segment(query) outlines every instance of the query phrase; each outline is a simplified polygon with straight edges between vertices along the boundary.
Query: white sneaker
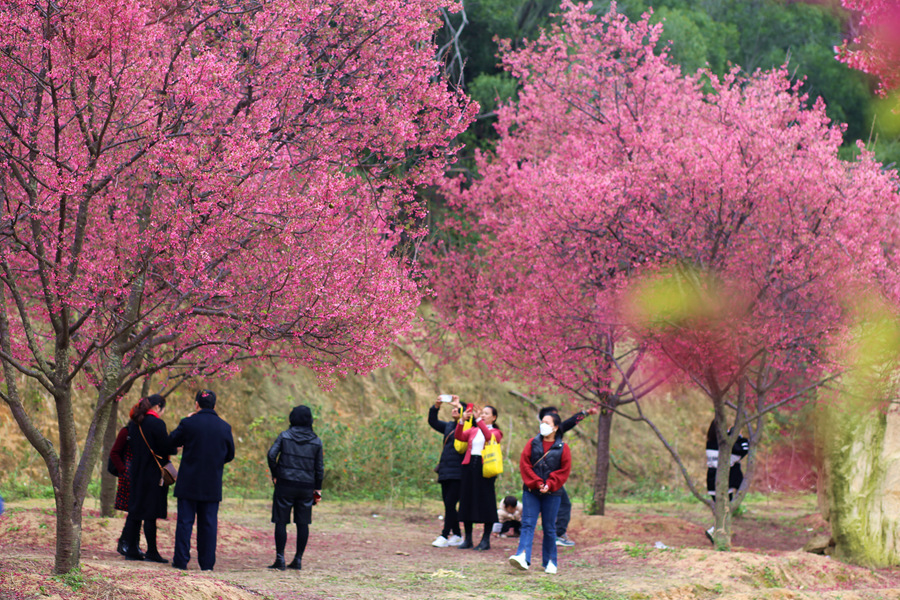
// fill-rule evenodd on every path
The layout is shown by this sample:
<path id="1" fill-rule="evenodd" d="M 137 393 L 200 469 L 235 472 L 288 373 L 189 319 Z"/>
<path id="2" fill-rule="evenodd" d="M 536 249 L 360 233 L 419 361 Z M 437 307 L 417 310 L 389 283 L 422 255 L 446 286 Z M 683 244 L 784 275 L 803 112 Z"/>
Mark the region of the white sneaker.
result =
<path id="1" fill-rule="evenodd" d="M 447 541 L 447 546 L 459 546 L 463 541 L 463 537 L 453 534 Z"/>
<path id="2" fill-rule="evenodd" d="M 556 574 L 557 572 L 557 567 L 553 562 L 549 562 L 545 569 L 545 572 L 549 574 Z"/>
<path id="3" fill-rule="evenodd" d="M 444 535 L 440 535 L 432 542 L 432 546 L 437 547 L 447 547 L 449 544 L 448 539 L 443 536 Z"/>
<path id="4" fill-rule="evenodd" d="M 524 551 L 522 553 L 509 557 L 509 563 L 510 565 L 522 570 L 528 570 L 529 566 L 526 560 Z"/>

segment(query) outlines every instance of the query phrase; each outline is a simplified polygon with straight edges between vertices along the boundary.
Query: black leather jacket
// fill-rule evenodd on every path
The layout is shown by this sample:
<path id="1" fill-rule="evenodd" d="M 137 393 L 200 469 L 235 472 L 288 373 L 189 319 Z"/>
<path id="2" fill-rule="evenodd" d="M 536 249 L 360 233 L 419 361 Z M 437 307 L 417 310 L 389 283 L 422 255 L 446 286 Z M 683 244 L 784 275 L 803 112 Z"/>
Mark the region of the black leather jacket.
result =
<path id="1" fill-rule="evenodd" d="M 280 482 L 289 483 L 318 490 L 322 489 L 324 474 L 323 447 L 321 441 L 309 426 L 292 426 L 287 430 L 282 432 L 267 453 L 268 465 L 273 477 Z"/>

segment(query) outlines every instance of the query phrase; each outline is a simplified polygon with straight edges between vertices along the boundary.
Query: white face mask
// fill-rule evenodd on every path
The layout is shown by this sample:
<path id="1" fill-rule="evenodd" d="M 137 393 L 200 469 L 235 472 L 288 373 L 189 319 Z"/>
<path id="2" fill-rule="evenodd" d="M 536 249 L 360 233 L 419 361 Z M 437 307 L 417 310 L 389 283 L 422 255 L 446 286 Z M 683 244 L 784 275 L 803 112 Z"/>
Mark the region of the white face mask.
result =
<path id="1" fill-rule="evenodd" d="M 540 425 L 540 432 L 541 436 L 546 436 L 550 435 L 553 431 L 553 427 L 549 424 L 542 422 Z"/>

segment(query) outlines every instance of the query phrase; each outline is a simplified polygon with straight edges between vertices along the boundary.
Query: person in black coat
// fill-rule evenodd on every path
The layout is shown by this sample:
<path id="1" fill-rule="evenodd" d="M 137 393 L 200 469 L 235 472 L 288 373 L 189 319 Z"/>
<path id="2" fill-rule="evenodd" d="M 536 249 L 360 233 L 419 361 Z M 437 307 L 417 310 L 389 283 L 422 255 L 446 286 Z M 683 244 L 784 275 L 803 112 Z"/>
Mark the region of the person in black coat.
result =
<path id="1" fill-rule="evenodd" d="M 749 454 L 749 439 L 739 435 L 732 448 L 729 460 L 729 479 L 728 496 L 731 501 L 736 490 L 740 488 L 744 478 L 741 467 L 741 460 Z M 719 460 L 719 446 L 715 419 L 713 419 L 708 429 L 706 445 L 707 468 L 707 481 L 708 493 L 714 502 L 716 497 L 715 484 Z M 704 533 L 710 542 L 715 545 L 714 535 L 715 524 Z M 728 429 L 728 435 L 732 434 L 732 429 Z"/>
<path id="2" fill-rule="evenodd" d="M 212 571 L 215 563 L 217 536 L 217 519 L 219 504 L 222 499 L 223 466 L 234 458 L 235 448 L 230 425 L 215 413 L 216 397 L 211 390 L 200 390 L 195 397 L 195 412 L 183 419 L 169 437 L 169 443 L 172 449 L 183 447 L 182 459 L 174 491 L 177 502 L 177 517 L 174 554 L 172 564 L 175 568 L 186 569 L 190 558 L 190 540 L 195 519 L 197 520 L 197 558 L 201 570 Z"/>
<path id="3" fill-rule="evenodd" d="M 129 471 L 128 513 L 122 535 L 124 555 L 127 560 L 144 560 L 161 563 L 169 562 L 160 556 L 157 546 L 157 519 L 165 519 L 167 515 L 167 502 L 168 486 L 161 483 L 161 466 L 169 462 L 170 449 L 166 426 L 161 417 L 165 411 L 166 399 L 159 395 L 152 395 L 140 401 L 128 425 L 128 444 L 132 455 Z M 140 526 L 142 522 L 147 547 L 146 554 L 141 554 L 139 547 Z"/>
<path id="4" fill-rule="evenodd" d="M 294 408 L 289 416 L 290 428 L 280 433 L 267 453 L 267 461 L 275 487 L 273 495 L 272 522 L 275 526 L 276 561 L 267 568 L 282 570 L 289 568 L 300 570 L 302 566 L 302 558 L 308 539 L 313 507 L 321 498 L 321 492 L 324 475 L 323 444 L 312 429 L 313 419 L 311 409 L 302 405 Z M 287 536 L 286 528 L 293 510 L 297 531 L 296 553 L 294 559 L 286 566 L 284 555 Z"/>
<path id="5" fill-rule="evenodd" d="M 460 497 L 463 455 L 455 449 L 454 444 L 456 427 L 462 408 L 458 396 L 452 395 L 450 403 L 452 408 L 451 415 L 451 421 L 445 422 L 438 419 L 438 413 L 441 405 L 445 403 L 439 398 L 429 410 L 428 424 L 443 436 L 443 446 L 437 469 L 439 482 L 441 486 L 443 503 L 445 510 L 443 529 L 440 535 L 432 542 L 432 546 L 438 547 L 459 546 L 463 541 L 460 528 L 457 507 Z"/>

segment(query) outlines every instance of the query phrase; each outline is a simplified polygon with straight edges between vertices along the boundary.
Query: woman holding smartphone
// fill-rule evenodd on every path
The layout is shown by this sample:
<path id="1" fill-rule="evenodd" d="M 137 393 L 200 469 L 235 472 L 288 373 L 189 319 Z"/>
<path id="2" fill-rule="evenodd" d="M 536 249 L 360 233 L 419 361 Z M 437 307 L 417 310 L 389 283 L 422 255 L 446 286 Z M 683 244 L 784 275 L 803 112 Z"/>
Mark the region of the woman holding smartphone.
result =
<path id="1" fill-rule="evenodd" d="M 483 478 L 482 461 L 482 453 L 486 444 L 490 439 L 500 443 L 503 434 L 495 424 L 498 414 L 497 409 L 489 405 L 483 408 L 473 427 L 464 431 L 464 422 L 471 418 L 475 413 L 474 405 L 468 404 L 456 428 L 455 436 L 457 440 L 468 442 L 467 449 L 463 461 L 459 509 L 459 518 L 464 524 L 464 540 L 459 549 L 471 548 L 479 552 L 490 549 L 490 536 L 493 523 L 497 522 L 496 497 L 493 478 Z M 479 544 L 473 548 L 472 536 L 473 526 L 475 522 L 484 524 L 483 536 Z"/>
<path id="2" fill-rule="evenodd" d="M 429 410 L 428 421 L 429 425 L 443 436 L 442 451 L 437 469 L 438 481 L 441 487 L 445 512 L 442 532 L 431 544 L 436 547 L 459 546 L 463 541 L 460 530 L 457 506 L 460 498 L 460 491 L 462 472 L 462 462 L 463 456 L 454 447 L 455 432 L 462 408 L 457 396 L 444 394 L 440 396 L 433 406 Z M 451 421 L 442 421 L 438 418 L 441 405 L 451 406 Z"/>

